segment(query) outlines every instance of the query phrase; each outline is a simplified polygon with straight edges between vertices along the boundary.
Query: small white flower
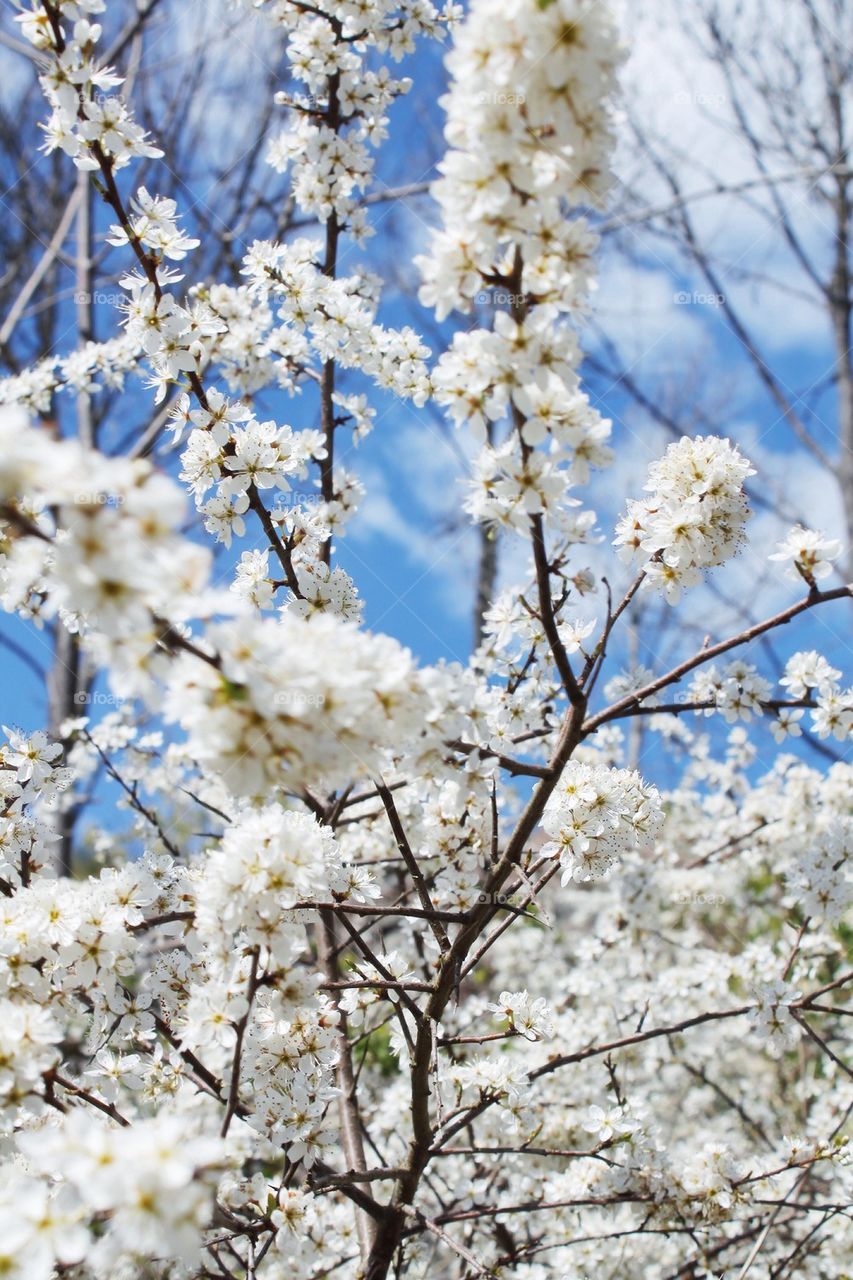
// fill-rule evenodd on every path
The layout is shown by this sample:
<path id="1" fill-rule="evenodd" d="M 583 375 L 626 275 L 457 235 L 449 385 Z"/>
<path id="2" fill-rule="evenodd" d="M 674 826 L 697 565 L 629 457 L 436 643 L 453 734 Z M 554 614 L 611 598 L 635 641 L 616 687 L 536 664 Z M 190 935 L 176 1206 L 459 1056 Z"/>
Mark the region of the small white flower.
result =
<path id="1" fill-rule="evenodd" d="M 833 563 L 840 557 L 842 548 L 838 540 L 826 538 L 822 533 L 796 525 L 788 534 L 785 539 L 777 544 L 778 550 L 768 557 L 772 561 L 787 563 L 786 576 L 795 580 L 802 578 L 810 583 L 823 579 L 831 573 Z"/>
<path id="2" fill-rule="evenodd" d="M 777 711 L 776 716 L 771 722 L 770 728 L 775 739 L 779 744 L 789 737 L 797 737 L 802 736 L 802 729 L 799 723 L 805 713 L 802 709 L 795 710 L 782 708 Z"/>

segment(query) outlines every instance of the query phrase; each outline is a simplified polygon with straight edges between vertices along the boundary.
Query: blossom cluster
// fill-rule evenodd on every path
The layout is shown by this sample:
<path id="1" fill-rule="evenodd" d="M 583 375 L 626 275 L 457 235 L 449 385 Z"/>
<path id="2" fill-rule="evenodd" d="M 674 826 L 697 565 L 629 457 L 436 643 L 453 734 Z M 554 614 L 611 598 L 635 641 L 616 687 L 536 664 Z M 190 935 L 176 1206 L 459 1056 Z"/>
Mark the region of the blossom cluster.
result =
<path id="1" fill-rule="evenodd" d="M 0 405 L 17 405 L 33 413 L 45 413 L 50 409 L 53 396 L 60 391 L 92 393 L 103 388 L 120 389 L 124 386 L 126 375 L 137 368 L 141 354 L 133 337 L 123 333 L 119 336 L 100 342 L 88 341 L 76 350 L 65 356 L 51 355 L 15 375 L 0 380 Z"/>
<path id="2" fill-rule="evenodd" d="M 447 112 L 446 137 L 449 145 L 434 192 L 442 211 L 442 225 L 420 265 L 425 279 L 421 297 L 442 318 L 455 308 L 468 311 L 475 295 L 490 284 L 498 288 L 511 270 L 516 250 L 524 261 L 518 291 L 564 309 L 574 307 L 586 288 L 595 240 L 584 220 L 567 221 L 561 213 L 561 201 L 576 207 L 598 205 L 607 189 L 612 135 L 606 104 L 620 57 L 609 12 L 589 0 L 565 0 L 543 5 L 531 0 L 515 0 L 497 10 L 483 0 L 471 5 L 467 20 L 458 32 L 447 63 L 453 82 L 442 104 Z"/>
<path id="3" fill-rule="evenodd" d="M 786 876 L 788 886 L 796 902 L 806 914 L 832 922 L 841 921 L 853 905 L 853 874 L 850 869 L 853 858 L 853 820 L 842 818 L 814 837 L 802 851 Z"/>
<path id="4" fill-rule="evenodd" d="M 329 614 L 319 614 L 308 621 L 287 612 L 276 619 L 241 619 L 209 626 L 206 636 L 218 658 L 214 665 L 186 652 L 170 665 L 164 713 L 184 730 L 187 756 L 204 770 L 216 773 L 230 792 L 258 796 L 272 785 L 294 790 L 321 780 L 332 787 L 375 773 L 392 745 L 401 750 L 420 733 L 425 699 L 410 653 L 389 637 L 367 634 Z"/>
<path id="5" fill-rule="evenodd" d="M 553 1015 L 543 997 L 531 1000 L 526 990 L 519 992 L 501 992 L 497 1003 L 489 1006 L 497 1018 L 506 1022 L 513 1031 L 532 1041 L 553 1037 Z"/>
<path id="6" fill-rule="evenodd" d="M 694 674 L 685 695 L 687 705 L 695 705 L 698 714 L 709 716 L 718 711 L 729 724 L 739 720 L 747 722 L 766 713 L 771 716 L 770 728 L 778 742 L 802 735 L 803 729 L 801 722 L 807 709 L 811 717 L 811 730 L 821 739 L 833 737 L 842 742 L 848 741 L 853 727 L 853 690 L 843 688 L 840 683 L 841 673 L 814 650 L 794 653 L 788 660 L 779 682 L 785 699 L 772 699 L 772 682 L 760 674 L 756 665 L 738 658 L 719 669 L 712 663 Z"/>
<path id="7" fill-rule="evenodd" d="M 211 561 L 207 549 L 182 537 L 180 531 L 186 504 L 182 490 L 145 460 L 111 459 L 74 441 L 53 442 L 46 433 L 28 425 L 16 411 L 0 414 L 0 445 L 5 455 L 0 497 L 3 508 L 3 558 L 0 570 L 4 607 L 37 615 L 58 616 L 69 630 L 95 633 L 99 641 L 121 642 L 129 659 L 131 644 L 142 654 L 155 648 L 158 636 L 171 624 L 180 625 L 202 605 Z"/>
<path id="8" fill-rule="evenodd" d="M 44 150 L 49 153 L 57 149 L 72 157 L 78 169 L 96 169 L 105 158 L 116 168 L 125 167 L 134 157 L 157 158 L 164 154 L 148 140 L 146 132 L 136 123 L 122 96 L 112 92 L 125 82 L 109 68 L 98 62 L 97 47 L 103 27 L 88 19 L 106 11 L 105 0 L 58 0 L 49 11 L 38 2 L 17 16 L 23 35 L 41 52 L 55 55 L 50 67 L 40 80 L 52 112 L 45 129 Z M 70 35 L 63 27 L 64 19 L 74 22 Z"/>
<path id="9" fill-rule="evenodd" d="M 151 854 L 83 882 L 49 879 L 33 864 L 16 892 L 2 902 L 3 951 L 0 966 L 0 1132 L 13 1133 L 28 1182 L 12 1184 L 24 1197 L 14 1202 L 22 1218 L 2 1245 L 22 1275 L 27 1260 L 47 1278 L 56 1264 L 86 1263 L 98 1275 L 131 1258 L 169 1257 L 195 1263 L 211 1220 L 222 1175 L 247 1151 L 245 1137 L 228 1147 L 209 1132 L 221 1121 L 216 1085 L 199 1095 L 193 1073 L 228 1075 L 236 1037 L 242 1037 L 241 1079 L 252 1109 L 241 1103 L 236 1079 L 231 1110 L 259 1136 L 307 1167 L 335 1141 L 329 1114 L 339 1013 L 317 990 L 318 979 L 304 963 L 312 900 L 347 899 L 346 868 L 330 831 L 309 815 L 273 806 L 239 815 L 204 856 L 181 867 L 166 855 Z M 23 756 L 46 783 L 55 746 L 14 738 L 7 757 Z M 0 1185 L 0 1216 L 8 1208 Z"/>
<path id="10" fill-rule="evenodd" d="M 293 198 L 302 212 L 323 222 L 333 221 L 358 239 L 371 232 L 357 195 L 369 184 L 373 166 L 372 149 L 387 137 L 387 110 L 396 98 L 410 90 L 411 79 L 391 76 L 386 65 L 374 70 L 370 60 L 376 53 L 387 55 L 396 63 L 413 50 L 418 37 L 443 38 L 447 25 L 459 19 L 461 7 L 449 2 L 441 13 L 430 0 L 398 3 L 393 0 L 364 0 L 352 5 L 326 0 L 307 6 L 287 0 L 262 0 L 253 7 L 268 7 L 274 22 L 287 32 L 287 51 L 294 88 L 278 94 L 275 102 L 289 111 L 293 123 L 272 140 L 268 161 L 280 173 L 290 168 Z"/>
<path id="11" fill-rule="evenodd" d="M 663 814 L 658 789 L 645 783 L 636 772 L 623 769 L 609 769 L 573 761 L 566 767 L 546 807 L 542 822 L 544 829 L 553 839 L 542 848 L 542 853 L 559 858 L 563 871 L 563 883 L 596 879 L 606 875 L 623 855 L 648 849 L 653 843 L 662 823 Z"/>
<path id="12" fill-rule="evenodd" d="M 481 448 L 468 508 L 475 520 L 528 532 L 531 517 L 539 517 L 573 541 L 583 540 L 586 529 L 568 509 L 578 504 L 565 496 L 570 485 L 587 480 L 590 466 L 606 466 L 612 457 L 607 441 L 610 427 L 579 388 L 577 342 L 566 315 L 579 312 L 589 286 L 595 237 L 584 218 L 566 220 L 563 210 L 598 204 L 608 184 L 611 133 L 608 100 L 619 55 L 609 15 L 601 5 L 574 0 L 545 5 L 528 0 L 495 8 L 484 1 L 473 4 L 447 61 L 452 79 L 446 99 L 448 151 L 433 189 L 443 218 L 426 254 L 418 259 L 423 281 L 420 297 L 442 319 L 455 309 L 468 312 L 475 300 L 498 309 L 492 329 L 460 330 L 438 362 L 433 378 L 437 399 L 457 423 L 469 423 Z M 508 413 L 513 420 L 510 434 L 494 435 Z"/>
<path id="13" fill-rule="evenodd" d="M 355 369 L 367 375 L 377 386 L 417 405 L 424 405 L 431 389 L 426 362 L 430 350 L 409 326 L 396 331 L 376 323 L 377 298 L 374 287 L 359 274 L 332 279 L 317 265 L 318 244 L 308 238 L 298 238 L 284 245 L 255 240 L 245 257 L 242 270 L 252 302 L 272 309 L 279 323 L 263 338 L 270 354 L 304 365 L 313 359 L 319 363 L 333 359 L 344 369 Z M 338 397 L 339 406 L 358 419 L 357 401 Z M 370 427 L 362 418 L 361 433 Z"/>
<path id="14" fill-rule="evenodd" d="M 144 1118 L 132 1126 L 120 1127 L 95 1121 L 77 1109 L 57 1123 L 21 1136 L 18 1144 L 28 1170 L 42 1177 L 23 1186 L 23 1199 L 6 1208 L 20 1213 L 15 1230 L 4 1235 L 3 1250 L 12 1249 L 8 1272 L 50 1279 L 55 1267 L 86 1263 L 99 1275 L 132 1256 L 142 1261 L 165 1251 L 190 1266 L 199 1259 L 203 1229 L 209 1224 L 221 1147 L 213 1137 L 192 1133 L 190 1116 Z M 52 1180 L 56 1189 L 47 1191 L 47 1178 Z"/>
<path id="15" fill-rule="evenodd" d="M 630 500 L 617 528 L 616 544 L 623 559 L 641 564 L 647 584 L 663 591 L 669 604 L 677 603 L 683 590 L 700 582 L 703 569 L 724 563 L 736 553 L 744 541 L 744 529 L 749 513 L 743 486 L 747 477 L 754 473 L 749 463 L 728 440 L 702 436 L 685 438 L 669 446 L 663 458 L 650 467 L 647 488 L 649 499 Z"/>
<path id="16" fill-rule="evenodd" d="M 792 529 L 784 540 L 778 544 L 778 549 L 768 558 L 787 564 L 786 575 L 796 580 L 801 578 L 811 585 L 831 574 L 834 562 L 840 557 L 842 548 L 838 540 L 828 538 L 820 532 L 797 525 Z"/>
<path id="17" fill-rule="evenodd" d="M 17 728 L 2 726 L 6 741 L 0 745 L 0 878 L 6 886 L 25 884 L 51 861 L 51 845 L 56 841 L 56 833 L 46 819 L 51 808 L 55 808 L 72 779 L 72 771 L 60 763 L 61 747 L 40 731 L 28 734 Z"/>
<path id="18" fill-rule="evenodd" d="M 308 816 L 273 805 L 248 812 L 229 825 L 217 850 L 208 857 L 205 880 L 198 894 L 196 921 L 200 934 L 214 943 L 224 933 L 242 933 L 250 946 L 265 947 L 272 956 L 287 961 L 294 943 L 292 923 L 287 916 L 298 903 L 322 897 L 328 886 L 327 866 L 333 859 L 334 843 L 330 829 L 321 827 Z"/>

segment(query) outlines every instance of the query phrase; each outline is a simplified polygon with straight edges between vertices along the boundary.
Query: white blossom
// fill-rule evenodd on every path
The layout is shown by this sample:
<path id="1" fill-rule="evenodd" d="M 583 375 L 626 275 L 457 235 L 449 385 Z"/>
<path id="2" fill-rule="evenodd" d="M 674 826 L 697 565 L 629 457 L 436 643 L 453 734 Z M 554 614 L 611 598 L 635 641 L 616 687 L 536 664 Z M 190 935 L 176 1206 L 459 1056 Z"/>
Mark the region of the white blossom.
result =
<path id="1" fill-rule="evenodd" d="M 816 582 L 831 575 L 833 563 L 841 554 L 841 544 L 836 540 L 827 538 L 821 533 L 797 525 L 789 533 L 783 541 L 779 542 L 777 551 L 770 555 L 769 559 L 789 564 L 785 575 L 795 580 L 802 578 L 809 582 Z"/>

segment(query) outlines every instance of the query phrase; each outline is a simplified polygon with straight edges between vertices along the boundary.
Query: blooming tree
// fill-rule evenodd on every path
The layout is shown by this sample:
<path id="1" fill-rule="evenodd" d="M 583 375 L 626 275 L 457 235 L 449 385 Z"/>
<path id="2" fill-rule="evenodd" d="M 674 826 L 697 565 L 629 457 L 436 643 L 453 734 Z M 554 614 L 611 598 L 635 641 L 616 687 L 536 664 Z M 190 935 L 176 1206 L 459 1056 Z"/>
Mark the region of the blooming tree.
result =
<path id="1" fill-rule="evenodd" d="M 290 74 L 269 163 L 287 174 L 306 234 L 250 246 L 239 287 L 214 282 L 182 292 L 180 264 L 198 248 L 173 200 L 156 195 L 158 145 L 137 124 L 99 45 L 106 0 L 37 0 L 20 12 L 20 32 L 38 54 L 49 112 L 44 143 L 90 174 L 114 219 L 109 242 L 126 250 L 123 315 L 113 337 L 22 371 L 2 384 L 0 495 L 4 608 L 68 630 L 122 703 L 118 712 L 72 718 L 59 737 L 9 725 L 0 754 L 0 1126 L 0 1275 L 11 1277 L 468 1277 L 838 1277 L 846 1273 L 851 1197 L 844 1128 L 853 1100 L 842 1044 L 853 821 L 852 693 L 823 654 L 800 649 L 770 673 L 756 643 L 814 610 L 843 627 L 853 588 L 837 578 L 838 543 L 798 526 L 778 549 L 792 596 L 779 612 L 737 634 L 708 638 L 667 670 L 613 667 L 621 631 L 644 592 L 661 593 L 673 610 L 748 539 L 747 459 L 724 437 L 682 438 L 638 482 L 615 529 L 598 529 L 581 496 L 591 471 L 611 461 L 610 428 L 580 389 L 577 326 L 590 288 L 595 236 L 589 217 L 607 194 L 619 36 L 598 0 L 478 0 L 440 10 L 427 0 L 249 0 L 286 36 Z M 372 429 L 371 390 L 443 408 L 471 445 L 470 518 L 527 544 L 530 574 L 494 599 L 470 663 L 421 667 L 395 639 L 363 630 L 358 589 L 333 556 L 362 492 L 336 459 L 336 442 Z M 341 247 L 370 233 L 364 200 L 394 99 L 411 87 L 396 68 L 418 42 L 448 39 L 447 150 L 434 191 L 439 221 L 421 261 L 421 302 L 443 320 L 490 294 L 491 327 L 459 327 L 446 350 L 433 354 L 414 331 L 384 324 L 377 278 L 341 266 Z M 38 424 L 56 400 L 120 383 L 139 378 L 169 413 L 179 466 L 99 453 L 78 436 L 57 439 Z M 98 864 L 56 877 L 51 814 L 75 802 L 104 771 L 122 795 L 127 828 L 105 823 Z M 656 737 L 644 778 L 627 755 L 624 727 L 643 716 Z M 768 728 L 777 742 L 809 738 L 826 754 L 766 756 Z M 254 403 L 275 386 L 291 421 L 259 420 Z M 615 548 L 608 579 L 591 567 L 590 547 L 605 538 Z M 212 543 L 241 551 L 226 580 L 213 572 Z M 189 492 L 206 540 L 185 533 Z M 144 160 L 148 187 L 127 181 Z"/>

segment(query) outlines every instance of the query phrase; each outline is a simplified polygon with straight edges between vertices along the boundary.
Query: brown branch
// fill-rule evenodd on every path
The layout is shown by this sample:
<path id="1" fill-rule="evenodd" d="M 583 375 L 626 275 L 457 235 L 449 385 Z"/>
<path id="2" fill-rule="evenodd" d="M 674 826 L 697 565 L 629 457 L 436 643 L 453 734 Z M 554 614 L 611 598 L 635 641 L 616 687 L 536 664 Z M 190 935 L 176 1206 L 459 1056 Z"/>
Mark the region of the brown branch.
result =
<path id="1" fill-rule="evenodd" d="M 252 1006 L 258 983 L 259 948 L 253 949 L 247 993 L 247 1009 L 236 1025 L 236 1040 L 232 1064 L 231 1076 L 225 1114 L 221 1129 L 221 1137 L 227 1136 L 231 1121 L 238 1108 L 241 1064 L 244 1039 L 251 1014 Z"/>
<path id="2" fill-rule="evenodd" d="M 441 952 L 446 953 L 450 948 L 450 941 L 442 922 L 434 917 L 435 910 L 422 872 L 410 845 L 398 813 L 392 794 L 382 781 L 378 781 L 376 787 L 384 806 L 399 851 L 405 863 L 413 882 L 423 909 L 427 914 L 429 924 Z"/>
<path id="3" fill-rule="evenodd" d="M 59 1074 L 55 1070 L 48 1073 L 53 1082 L 69 1093 L 80 1098 L 85 1102 L 113 1119 L 123 1127 L 129 1127 L 130 1123 L 118 1110 L 113 1104 L 106 1102 L 82 1087 L 75 1084 Z"/>
<path id="4" fill-rule="evenodd" d="M 853 598 L 853 583 L 826 591 L 812 591 L 799 602 L 719 643 L 704 648 L 663 675 L 654 679 L 637 691 L 622 698 L 584 723 L 583 728 L 583 737 L 587 737 L 601 725 L 622 716 L 628 710 L 667 686 L 678 682 L 687 674 L 722 654 L 749 642 L 763 634 L 788 623 L 801 614 L 818 605 L 840 599 Z"/>

